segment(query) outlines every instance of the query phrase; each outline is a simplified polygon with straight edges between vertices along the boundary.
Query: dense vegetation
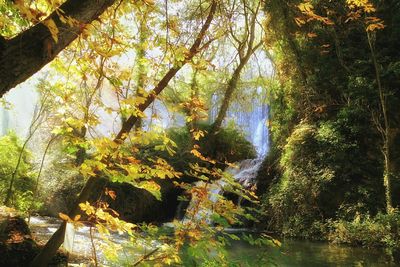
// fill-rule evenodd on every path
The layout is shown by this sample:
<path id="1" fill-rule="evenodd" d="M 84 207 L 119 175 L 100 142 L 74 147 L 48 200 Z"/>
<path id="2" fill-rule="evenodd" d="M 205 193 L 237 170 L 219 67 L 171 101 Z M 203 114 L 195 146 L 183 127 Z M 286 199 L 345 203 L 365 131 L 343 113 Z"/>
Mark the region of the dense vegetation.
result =
<path id="1" fill-rule="evenodd" d="M 11 244 L 25 242 L 34 247 L 18 265 L 45 266 L 53 259 L 61 245 L 69 252 L 68 240 L 64 240 L 69 227 L 89 226 L 94 266 L 101 266 L 93 236 L 96 231 L 107 245 L 101 248 L 109 262 L 122 265 L 242 266 L 240 262 L 229 262 L 227 250 L 231 241 L 240 237 L 225 230 L 231 227 L 252 227 L 281 236 L 326 240 L 331 242 L 396 250 L 400 245 L 400 180 L 400 90 L 400 3 L 395 0 L 284 0 L 240 0 L 170 1 L 58 0 L 16 1 L 0 0 L 0 94 L 2 98 L 0 114 L 0 176 L 0 200 L 7 208 L 0 207 L 0 249 L 12 250 Z M 29 219 L 36 213 L 60 218 L 63 222 L 40 251 L 27 230 L 21 231 L 21 239 L 3 231 L 16 222 L 23 225 L 23 219 L 13 219 L 9 225 L 4 213 L 16 213 Z M 22 90 L 34 92 L 35 97 L 30 100 L 33 111 L 24 112 L 18 134 L 8 130 L 19 125 L 10 120 L 14 94 Z M 281 242 L 262 234 L 260 238 L 244 237 L 249 243 L 261 246 L 279 246 Z M 270 144 L 268 155 L 258 154 L 254 144 L 260 140 Z M 113 232 L 123 233 L 130 239 L 127 245 L 113 242 Z M 234 170 L 237 162 L 244 162 L 245 174 Z M 261 107 L 259 122 L 248 119 Z M 125 255 L 125 245 L 132 255 Z"/>
<path id="2" fill-rule="evenodd" d="M 341 242 L 369 245 L 389 245 L 395 247 L 398 243 L 398 226 L 399 182 L 398 178 L 399 160 L 398 146 L 400 141 L 399 130 L 399 54 L 396 45 L 400 40 L 399 23 L 399 3 L 395 1 L 299 1 L 288 1 L 283 4 L 279 1 L 268 1 L 266 8 L 271 15 L 268 39 L 268 43 L 274 52 L 278 79 L 271 88 L 271 129 L 274 148 L 268 159 L 269 165 L 263 170 L 267 177 L 259 176 L 273 183 L 264 195 L 265 207 L 269 214 L 270 226 L 286 235 L 330 239 Z"/>

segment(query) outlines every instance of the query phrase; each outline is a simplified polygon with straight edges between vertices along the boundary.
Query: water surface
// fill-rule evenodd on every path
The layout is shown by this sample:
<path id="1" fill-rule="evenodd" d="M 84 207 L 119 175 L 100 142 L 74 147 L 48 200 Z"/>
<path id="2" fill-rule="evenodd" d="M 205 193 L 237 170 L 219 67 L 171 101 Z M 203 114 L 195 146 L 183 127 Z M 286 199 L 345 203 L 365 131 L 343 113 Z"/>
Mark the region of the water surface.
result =
<path id="1" fill-rule="evenodd" d="M 280 248 L 268 247 L 263 248 L 252 246 L 243 241 L 234 241 L 229 249 L 229 253 L 232 260 L 242 266 L 266 266 L 305 267 L 324 266 L 328 267 L 333 266 L 342 266 L 344 267 L 355 266 L 359 267 L 364 266 L 400 266 L 393 263 L 391 258 L 382 249 L 370 249 L 358 247 L 353 247 L 331 244 L 324 242 L 315 242 L 311 241 L 286 239 L 282 241 L 282 245 Z"/>
<path id="2" fill-rule="evenodd" d="M 276 247 L 266 246 L 260 247 L 251 245 L 244 241 L 231 241 L 231 245 L 228 248 L 228 253 L 229 261 L 235 266 L 246 267 L 276 266 L 291 267 L 324 267 L 339 266 L 348 267 L 353 266 L 358 267 L 371 266 L 375 267 L 386 266 L 400 266 L 393 263 L 391 258 L 381 249 L 371 249 L 331 244 L 324 242 L 318 242 L 299 240 L 286 239 L 281 241 L 282 245 L 280 248 Z M 37 240 L 42 242 L 46 242 L 59 226 L 61 220 L 47 217 L 32 217 L 31 224 L 32 231 Z M 87 263 L 92 256 L 92 247 L 89 232 L 89 227 L 83 227 L 78 230 L 75 238 L 73 253 L 82 257 L 79 261 Z M 113 234 L 111 238 L 114 243 L 123 244 L 127 245 L 129 241 L 126 236 L 121 236 L 117 234 Z M 108 262 L 104 257 L 104 255 L 99 248 L 97 252 L 98 259 L 101 263 L 105 263 L 109 266 L 122 266 L 115 263 Z M 103 242 L 97 233 L 94 235 L 96 247 L 101 248 Z M 141 253 L 136 250 L 133 254 Z M 129 254 L 134 251 L 125 251 Z"/>

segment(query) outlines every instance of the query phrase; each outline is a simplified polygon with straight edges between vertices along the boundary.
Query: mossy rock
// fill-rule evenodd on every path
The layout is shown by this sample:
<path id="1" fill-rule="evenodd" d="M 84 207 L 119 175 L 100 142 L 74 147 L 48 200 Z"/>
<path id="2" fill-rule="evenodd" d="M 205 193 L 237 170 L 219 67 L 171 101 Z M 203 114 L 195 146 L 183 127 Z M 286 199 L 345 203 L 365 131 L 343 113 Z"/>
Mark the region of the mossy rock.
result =
<path id="1" fill-rule="evenodd" d="M 247 140 L 242 132 L 234 128 L 222 128 L 215 134 L 208 134 L 211 130 L 211 125 L 202 123 L 197 126 L 206 134 L 196 142 L 202 155 L 216 161 L 216 167 L 223 169 L 228 166 L 225 162 L 233 163 L 248 159 L 256 158 L 257 154 L 255 149 L 251 142 Z M 194 143 L 187 127 L 176 127 L 168 129 L 167 134 L 169 138 L 175 142 L 177 146 L 175 154 L 171 156 L 165 151 L 159 151 L 155 149 L 158 143 L 154 143 L 141 147 L 139 154 L 136 156 L 144 161 L 148 158 L 160 157 L 166 159 L 171 166 L 176 170 L 184 173 L 190 169 L 190 163 L 197 163 L 201 166 L 210 167 L 208 163 L 203 161 L 196 157 L 191 153 Z M 194 182 L 195 180 L 185 175 L 179 180 L 186 182 Z"/>
<path id="2" fill-rule="evenodd" d="M 182 189 L 178 188 L 174 185 L 172 180 L 166 180 L 156 179 L 156 181 L 160 186 L 161 196 L 161 200 L 157 200 L 153 195 L 146 190 L 135 187 L 133 185 L 126 183 L 119 183 L 111 182 L 101 177 L 97 182 L 94 192 L 90 198 L 92 202 L 99 200 L 99 196 L 102 196 L 101 200 L 106 201 L 110 206 L 110 208 L 116 211 L 121 219 L 131 222 L 138 223 L 146 222 L 149 223 L 158 223 L 170 221 L 175 217 L 176 209 L 179 203 L 178 196 L 182 193 Z M 115 199 L 110 199 L 112 198 L 103 194 L 105 188 L 112 190 L 116 193 Z"/>

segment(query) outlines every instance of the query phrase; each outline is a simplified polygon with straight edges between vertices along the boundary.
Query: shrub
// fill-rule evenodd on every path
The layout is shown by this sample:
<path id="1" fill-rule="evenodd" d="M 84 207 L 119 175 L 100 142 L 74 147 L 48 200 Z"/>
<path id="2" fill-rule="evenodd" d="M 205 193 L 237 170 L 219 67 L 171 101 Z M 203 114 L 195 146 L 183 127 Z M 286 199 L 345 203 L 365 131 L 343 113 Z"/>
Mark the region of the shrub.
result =
<path id="1" fill-rule="evenodd" d="M 338 243 L 342 243 L 361 246 L 371 247 L 375 247 L 398 248 L 400 245 L 400 213 L 397 209 L 394 213 L 388 214 L 379 213 L 374 217 L 367 215 L 356 215 L 352 221 L 347 221 L 340 219 L 333 221 L 329 223 L 330 231 L 328 237 L 331 242 Z"/>
<path id="2" fill-rule="evenodd" d="M 353 121 L 359 116 L 359 112 L 343 110 L 338 114 L 336 119 L 313 123 L 304 121 L 297 125 L 287 140 L 280 154 L 279 165 L 274 171 L 277 177 L 264 198 L 266 208 L 273 222 L 274 230 L 293 236 L 309 237 L 322 231 L 318 227 L 314 227 L 314 222 L 323 222 L 330 218 L 338 218 L 339 213 L 346 213 L 347 219 L 352 217 L 358 212 L 375 214 L 382 206 L 383 192 L 380 178 L 381 174 L 377 158 L 366 157 L 364 141 L 362 138 L 364 129 L 354 125 Z M 350 206 L 352 210 L 343 211 L 339 209 Z"/>
<path id="3" fill-rule="evenodd" d="M 14 207 L 21 211 L 27 211 L 31 206 L 33 199 L 33 192 L 35 183 L 34 180 L 35 174 L 33 171 L 30 161 L 31 155 L 29 151 L 27 150 L 22 151 L 22 147 L 18 138 L 15 133 L 12 132 L 0 138 L 0 194 L 2 198 L 1 201 L 5 200 L 12 176 L 13 172 L 14 172 L 21 152 L 21 160 L 16 173 L 13 188 L 12 203 Z M 38 203 L 34 202 L 35 206 L 38 206 Z"/>
<path id="4" fill-rule="evenodd" d="M 200 146 L 199 151 L 205 156 L 216 160 L 219 166 L 218 167 L 225 167 L 225 162 L 237 162 L 242 160 L 256 157 L 256 152 L 251 142 L 245 139 L 244 134 L 234 127 L 229 127 L 223 128 L 214 136 L 209 136 L 208 133 L 211 129 L 211 125 L 203 123 L 201 123 L 198 128 L 206 134 L 196 143 Z M 166 134 L 172 141 L 176 143 L 175 154 L 171 156 L 167 151 L 157 151 L 156 148 L 160 141 L 154 141 L 147 145 L 142 147 L 140 151 L 140 158 L 145 159 L 150 157 L 159 156 L 165 159 L 178 171 L 185 172 L 190 168 L 188 164 L 191 163 L 205 164 L 201 161 L 190 152 L 193 148 L 193 142 L 191 138 L 191 135 L 187 127 L 176 127 L 167 130 Z"/>

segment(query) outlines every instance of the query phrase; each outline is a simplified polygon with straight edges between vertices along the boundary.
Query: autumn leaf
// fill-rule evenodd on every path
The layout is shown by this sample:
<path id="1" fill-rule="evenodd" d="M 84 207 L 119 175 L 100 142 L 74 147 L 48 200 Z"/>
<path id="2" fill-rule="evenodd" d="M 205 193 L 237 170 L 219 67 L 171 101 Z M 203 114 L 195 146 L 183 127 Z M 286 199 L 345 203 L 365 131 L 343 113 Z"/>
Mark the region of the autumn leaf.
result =
<path id="1" fill-rule="evenodd" d="M 59 213 L 59 216 L 62 220 L 70 222 L 71 221 L 72 221 L 70 217 L 67 215 L 63 213 Z"/>
<path id="2" fill-rule="evenodd" d="M 153 0 L 144 0 L 144 2 L 148 5 L 152 6 L 155 5 L 155 1 Z"/>
<path id="3" fill-rule="evenodd" d="M 108 188 L 105 189 L 105 194 L 109 196 L 110 196 L 110 198 L 114 200 L 116 199 L 116 195 L 115 191 L 112 190 Z"/>
<path id="4" fill-rule="evenodd" d="M 303 2 L 305 3 L 300 3 L 298 6 L 299 10 L 302 12 L 309 12 L 313 9 L 313 5 L 309 2 Z"/>
<path id="5" fill-rule="evenodd" d="M 317 37 L 317 34 L 316 34 L 312 32 L 311 32 L 306 35 L 310 38 L 314 38 Z"/>
<path id="6" fill-rule="evenodd" d="M 58 28 L 55 23 L 53 19 L 47 19 L 42 22 L 49 30 L 53 39 L 57 44 L 58 41 L 58 35 L 59 31 Z"/>
<path id="7" fill-rule="evenodd" d="M 307 23 L 302 19 L 297 17 L 295 19 L 296 24 L 300 27 L 305 24 Z"/>

